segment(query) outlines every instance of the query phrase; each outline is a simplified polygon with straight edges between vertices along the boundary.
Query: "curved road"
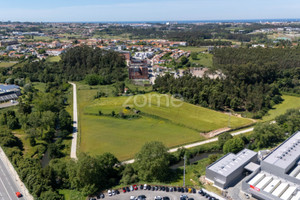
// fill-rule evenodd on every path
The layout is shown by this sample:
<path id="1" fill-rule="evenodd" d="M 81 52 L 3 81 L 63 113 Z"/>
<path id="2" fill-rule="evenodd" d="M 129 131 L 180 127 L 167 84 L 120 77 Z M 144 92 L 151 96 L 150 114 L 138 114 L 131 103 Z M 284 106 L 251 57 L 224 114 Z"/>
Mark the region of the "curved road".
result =
<path id="1" fill-rule="evenodd" d="M 71 149 L 70 157 L 77 160 L 77 156 L 76 151 L 77 145 L 78 127 L 78 120 L 77 103 L 77 93 L 76 84 L 70 82 L 70 83 L 73 87 L 73 135 Z"/>
<path id="2" fill-rule="evenodd" d="M 218 138 L 216 137 L 208 140 L 207 140 L 199 142 L 186 145 L 170 149 L 169 150 L 168 152 L 173 153 L 171 152 L 175 152 L 180 148 L 186 148 L 186 149 L 195 147 L 200 146 L 205 144 L 214 142 L 218 141 Z M 233 136 L 239 135 L 245 133 L 253 131 L 254 128 L 252 127 L 244 130 L 243 130 L 232 133 L 230 134 Z M 134 159 L 133 159 L 131 160 L 130 160 L 122 162 L 124 164 L 129 164 L 134 162 Z"/>

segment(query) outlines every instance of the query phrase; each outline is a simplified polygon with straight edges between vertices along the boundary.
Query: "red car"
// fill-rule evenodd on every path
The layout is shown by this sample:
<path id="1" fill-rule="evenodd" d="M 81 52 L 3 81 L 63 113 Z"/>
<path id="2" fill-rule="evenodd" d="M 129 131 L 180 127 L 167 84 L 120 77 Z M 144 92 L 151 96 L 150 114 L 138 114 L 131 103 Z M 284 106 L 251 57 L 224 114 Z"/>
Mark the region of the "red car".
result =
<path id="1" fill-rule="evenodd" d="M 16 196 L 19 198 L 23 196 L 22 195 L 20 192 L 16 192 Z"/>
<path id="2" fill-rule="evenodd" d="M 125 192 L 126 194 L 126 188 L 124 186 L 122 189 L 124 194 Z"/>
<path id="3" fill-rule="evenodd" d="M 134 190 L 138 190 L 138 189 L 137 185 L 133 185 Z"/>

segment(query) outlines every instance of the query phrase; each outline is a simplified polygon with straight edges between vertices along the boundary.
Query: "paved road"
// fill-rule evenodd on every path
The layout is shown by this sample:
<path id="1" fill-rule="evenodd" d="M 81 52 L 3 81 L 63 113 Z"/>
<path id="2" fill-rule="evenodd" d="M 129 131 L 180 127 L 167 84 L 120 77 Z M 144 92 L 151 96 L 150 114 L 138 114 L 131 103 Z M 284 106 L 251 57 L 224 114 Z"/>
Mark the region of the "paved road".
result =
<path id="1" fill-rule="evenodd" d="M 0 108 L 5 108 L 18 105 L 20 103 L 18 102 L 12 103 L 9 101 L 10 102 L 2 103 L 0 104 Z"/>
<path id="2" fill-rule="evenodd" d="M 76 84 L 72 83 L 70 83 L 73 87 L 73 135 L 71 148 L 71 152 L 70 157 L 74 159 L 77 159 L 76 148 L 77 148 L 77 144 L 78 126 L 78 121 L 77 104 L 77 93 Z"/>
<path id="3" fill-rule="evenodd" d="M 16 181 L 11 175 L 1 158 L 0 161 L 0 200 L 15 200 L 19 199 L 24 200 L 26 199 L 24 197 L 20 198 L 17 198 L 16 194 L 14 193 L 19 192 L 23 193 L 22 192 L 18 186 L 17 187 Z"/>
<path id="4" fill-rule="evenodd" d="M 207 140 L 191 144 L 182 146 L 181 147 L 173 148 L 169 150 L 170 153 L 175 152 L 180 148 L 186 148 L 186 149 L 195 147 L 203 145 L 209 143 L 218 141 L 218 137 Z M 231 135 L 234 136 L 249 132 L 253 131 L 254 128 L 253 127 L 243 130 L 232 133 Z M 124 161 L 123 164 L 129 164 L 134 162 L 134 159 L 126 161 Z"/>

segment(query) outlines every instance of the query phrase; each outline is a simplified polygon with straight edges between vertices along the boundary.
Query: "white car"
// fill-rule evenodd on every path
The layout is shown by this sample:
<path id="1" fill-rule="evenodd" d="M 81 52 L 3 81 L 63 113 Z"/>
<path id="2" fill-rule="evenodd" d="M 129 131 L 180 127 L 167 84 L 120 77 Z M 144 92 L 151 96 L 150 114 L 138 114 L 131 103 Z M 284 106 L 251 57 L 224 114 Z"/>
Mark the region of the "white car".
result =
<path id="1" fill-rule="evenodd" d="M 147 184 L 144 184 L 144 188 L 142 189 L 147 190 Z"/>
<path id="2" fill-rule="evenodd" d="M 111 196 L 112 196 L 112 194 L 111 190 L 108 190 L 108 195 Z"/>
<path id="3" fill-rule="evenodd" d="M 112 195 L 115 195 L 116 194 L 114 189 L 113 191 L 112 189 Z"/>
<path id="4" fill-rule="evenodd" d="M 133 186 L 130 186 L 130 191 L 134 191 L 134 190 Z"/>
<path id="5" fill-rule="evenodd" d="M 156 196 L 155 195 L 154 200 L 162 200 L 162 197 L 160 196 Z"/>
<path id="6" fill-rule="evenodd" d="M 130 196 L 130 200 L 136 200 L 136 197 L 134 196 Z"/>

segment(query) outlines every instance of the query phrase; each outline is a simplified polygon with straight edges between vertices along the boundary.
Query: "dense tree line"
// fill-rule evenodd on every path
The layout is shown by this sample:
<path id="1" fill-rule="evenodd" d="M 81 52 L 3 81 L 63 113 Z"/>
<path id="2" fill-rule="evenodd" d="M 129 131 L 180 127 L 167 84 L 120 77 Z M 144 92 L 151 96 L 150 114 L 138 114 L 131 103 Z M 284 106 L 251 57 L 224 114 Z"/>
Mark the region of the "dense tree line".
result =
<path id="1" fill-rule="evenodd" d="M 214 65 L 216 68 L 221 70 L 228 76 L 238 79 L 244 78 L 246 73 L 251 73 L 248 78 L 250 78 L 255 81 L 255 76 L 260 76 L 261 81 L 265 83 L 274 83 L 279 88 L 283 91 L 287 92 L 300 94 L 300 48 L 240 48 L 236 49 L 232 48 L 222 48 L 214 50 L 214 58 L 213 56 Z"/>
<path id="2" fill-rule="evenodd" d="M 31 62 L 25 63 L 23 67 L 20 67 L 13 70 L 13 77 L 17 77 L 28 78 L 33 82 L 37 81 L 46 83 L 51 82 L 55 82 L 59 83 L 68 80 L 78 81 L 84 79 L 86 75 L 90 74 L 94 74 L 98 75 L 101 79 L 102 83 L 110 84 L 116 81 L 124 80 L 126 76 L 126 67 L 125 63 L 124 58 L 116 52 L 110 51 L 101 50 L 100 48 L 94 48 L 86 46 L 81 46 L 70 49 L 65 53 L 61 57 L 61 61 L 57 63 L 56 62 L 52 63 L 46 62 L 45 60 L 37 62 Z"/>
<path id="3" fill-rule="evenodd" d="M 167 75 L 157 78 L 154 87 L 155 90 L 161 93 L 170 93 L 176 95 L 181 95 L 188 103 L 196 104 L 218 110 L 224 110 L 228 108 L 235 110 L 245 110 L 251 112 L 257 113 L 257 117 L 261 116 L 270 108 L 275 104 L 279 103 L 281 100 L 280 94 L 277 88 L 274 85 L 258 81 L 262 78 L 253 76 L 253 80 L 247 76 L 251 75 L 251 73 L 245 73 L 244 78 L 240 77 L 240 78 L 245 80 L 237 80 L 228 76 L 227 78 L 213 79 L 207 77 L 203 78 L 199 78 L 188 75 L 179 78 L 175 78 L 171 75 Z"/>
<path id="4" fill-rule="evenodd" d="M 250 147 L 251 148 L 255 149 L 256 148 L 260 149 L 261 148 L 267 148 L 272 147 L 276 145 L 281 142 L 282 142 L 294 133 L 300 130 L 300 113 L 299 109 L 291 109 L 286 112 L 286 113 L 275 118 L 275 121 L 272 123 L 268 122 L 257 124 L 254 129 L 254 133 L 252 137 L 251 136 L 252 143 Z"/>

